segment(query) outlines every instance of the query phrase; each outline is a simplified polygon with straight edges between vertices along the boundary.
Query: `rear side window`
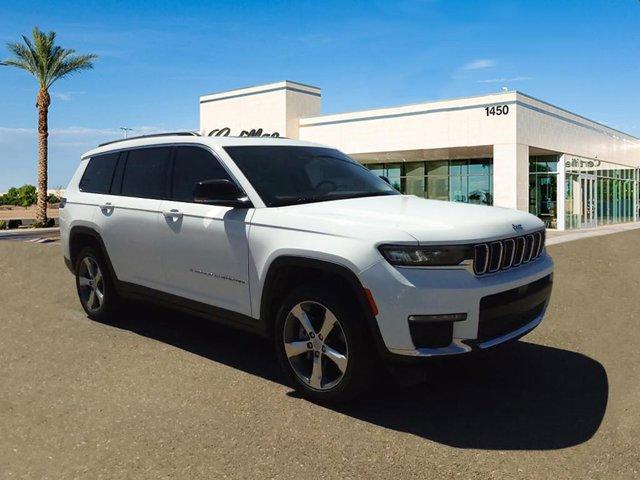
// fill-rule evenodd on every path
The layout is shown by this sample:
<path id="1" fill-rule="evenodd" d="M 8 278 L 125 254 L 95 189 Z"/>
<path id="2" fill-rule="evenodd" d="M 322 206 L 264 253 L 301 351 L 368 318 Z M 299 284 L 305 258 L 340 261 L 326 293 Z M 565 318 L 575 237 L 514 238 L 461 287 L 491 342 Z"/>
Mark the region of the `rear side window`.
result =
<path id="1" fill-rule="evenodd" d="M 166 173 L 170 152 L 170 148 L 163 147 L 159 148 L 150 148 L 138 149 L 129 151 L 122 181 L 121 191 L 121 195 L 125 196 L 156 199 L 161 199 L 166 197 Z"/>
<path id="2" fill-rule="evenodd" d="M 207 180 L 217 180 L 221 179 L 232 180 L 226 171 L 215 157 L 205 149 L 197 147 L 177 147 L 174 160 L 173 173 L 173 200 L 184 202 L 193 202 L 194 196 L 194 188 L 196 183 Z"/>
<path id="3" fill-rule="evenodd" d="M 109 193 L 115 169 L 119 154 L 117 153 L 96 156 L 91 158 L 85 170 L 79 185 L 80 191 L 91 193 Z"/>

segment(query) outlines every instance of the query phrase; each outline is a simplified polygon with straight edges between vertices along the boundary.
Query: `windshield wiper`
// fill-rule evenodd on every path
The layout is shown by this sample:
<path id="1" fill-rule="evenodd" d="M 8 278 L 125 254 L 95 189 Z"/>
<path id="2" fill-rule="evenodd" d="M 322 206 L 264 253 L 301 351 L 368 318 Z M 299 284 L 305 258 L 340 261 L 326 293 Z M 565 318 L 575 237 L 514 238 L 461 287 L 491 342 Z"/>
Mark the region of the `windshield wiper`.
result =
<path id="1" fill-rule="evenodd" d="M 279 207 L 280 206 L 285 206 L 298 204 L 319 202 L 328 200 L 332 199 L 325 196 L 309 196 L 307 197 L 300 197 L 291 199 L 287 199 L 277 200 L 273 202 L 273 206 Z"/>

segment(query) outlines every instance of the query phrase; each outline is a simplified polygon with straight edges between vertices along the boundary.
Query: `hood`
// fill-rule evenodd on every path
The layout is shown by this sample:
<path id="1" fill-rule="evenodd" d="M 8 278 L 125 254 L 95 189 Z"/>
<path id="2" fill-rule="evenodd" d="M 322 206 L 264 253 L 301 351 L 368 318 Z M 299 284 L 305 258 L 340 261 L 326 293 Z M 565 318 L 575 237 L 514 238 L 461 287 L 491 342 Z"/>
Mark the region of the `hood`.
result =
<path id="1" fill-rule="evenodd" d="M 379 232 L 381 236 L 388 237 L 394 230 L 408 235 L 421 243 L 454 242 L 471 242 L 518 235 L 543 228 L 544 224 L 540 219 L 528 213 L 511 209 L 436 200 L 429 200 L 407 195 L 394 195 L 330 201 L 290 206 L 266 210 L 278 210 L 279 223 L 288 224 L 287 218 L 302 228 L 320 231 L 331 225 L 331 233 L 346 234 L 357 236 L 359 231 L 369 236 L 374 232 Z M 379 238 L 386 241 L 393 239 L 387 238 Z"/>

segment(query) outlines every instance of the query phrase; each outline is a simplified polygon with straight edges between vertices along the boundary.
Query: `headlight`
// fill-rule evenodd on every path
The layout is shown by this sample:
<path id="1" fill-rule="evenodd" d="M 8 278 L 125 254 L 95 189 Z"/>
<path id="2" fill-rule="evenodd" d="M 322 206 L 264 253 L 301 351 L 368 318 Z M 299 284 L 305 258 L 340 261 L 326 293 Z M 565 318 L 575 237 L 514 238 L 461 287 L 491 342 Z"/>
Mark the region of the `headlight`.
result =
<path id="1" fill-rule="evenodd" d="M 465 260 L 473 258 L 473 251 L 472 246 L 460 245 L 462 246 L 409 246 L 383 245 L 378 248 L 387 261 L 393 265 L 402 266 L 422 266 L 426 267 L 435 266 L 457 266 Z"/>

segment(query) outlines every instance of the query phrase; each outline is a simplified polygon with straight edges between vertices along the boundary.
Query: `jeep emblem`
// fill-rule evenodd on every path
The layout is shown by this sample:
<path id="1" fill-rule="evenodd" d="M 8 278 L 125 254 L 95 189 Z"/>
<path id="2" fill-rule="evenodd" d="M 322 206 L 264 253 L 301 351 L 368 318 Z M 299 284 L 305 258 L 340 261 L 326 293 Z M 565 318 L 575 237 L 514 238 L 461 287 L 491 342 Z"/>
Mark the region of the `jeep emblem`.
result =
<path id="1" fill-rule="evenodd" d="M 518 232 L 523 230 L 523 228 L 522 224 L 512 224 L 512 229 L 513 227 L 514 231 Z"/>

